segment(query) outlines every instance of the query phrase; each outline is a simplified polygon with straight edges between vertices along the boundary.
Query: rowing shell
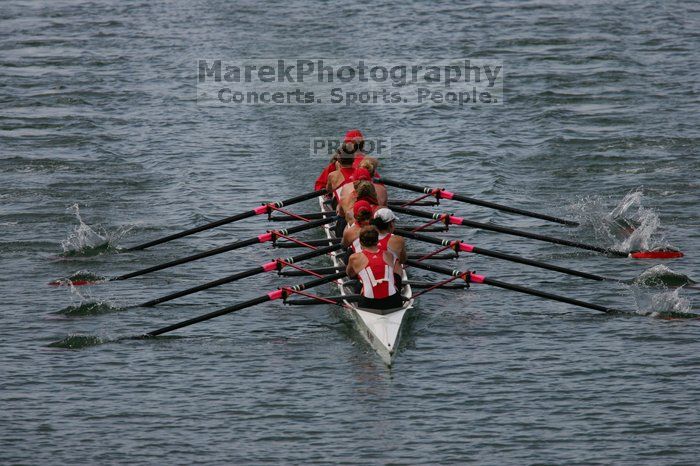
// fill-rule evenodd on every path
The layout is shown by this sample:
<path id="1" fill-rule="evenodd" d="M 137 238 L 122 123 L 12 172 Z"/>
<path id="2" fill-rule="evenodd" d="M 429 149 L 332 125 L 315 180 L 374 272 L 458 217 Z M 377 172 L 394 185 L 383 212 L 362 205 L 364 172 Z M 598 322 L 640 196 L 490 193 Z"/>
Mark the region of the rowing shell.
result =
<path id="1" fill-rule="evenodd" d="M 390 367 L 400 341 L 404 325 L 410 311 L 413 307 L 412 291 L 410 285 L 403 285 L 402 294 L 404 298 L 404 306 L 395 310 L 375 310 L 359 308 L 356 304 L 342 300 L 351 315 L 358 331 L 363 337 L 377 352 L 385 363 Z M 342 270 L 347 266 L 342 260 L 342 251 L 330 253 L 335 268 Z M 339 283 L 338 288 L 342 296 L 355 294 L 352 287 Z M 325 196 L 321 196 L 319 202 L 322 212 L 333 212 Z M 326 224 L 323 228 L 327 238 L 331 239 L 335 238 L 334 225 Z M 402 271 L 404 284 L 407 280 L 406 272 Z"/>

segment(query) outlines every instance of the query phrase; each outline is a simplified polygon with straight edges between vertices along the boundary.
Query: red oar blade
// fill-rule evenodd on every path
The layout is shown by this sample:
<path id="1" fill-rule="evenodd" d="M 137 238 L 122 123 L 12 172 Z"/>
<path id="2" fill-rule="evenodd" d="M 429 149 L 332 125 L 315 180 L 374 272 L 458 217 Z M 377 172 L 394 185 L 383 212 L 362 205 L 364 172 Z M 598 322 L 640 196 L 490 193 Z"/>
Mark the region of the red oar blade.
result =
<path id="1" fill-rule="evenodd" d="M 99 284 L 109 280 L 105 277 L 88 272 L 77 272 L 71 276 L 55 280 L 48 283 L 51 286 L 81 286 Z"/>
<path id="2" fill-rule="evenodd" d="M 69 280 L 57 280 L 47 283 L 51 286 L 81 286 L 94 284 L 98 282 L 96 282 L 85 280 L 79 280 L 74 282 Z"/>
<path id="3" fill-rule="evenodd" d="M 630 253 L 629 257 L 637 259 L 671 259 L 680 258 L 685 255 L 680 251 L 671 249 L 658 249 L 660 250 L 640 251 L 635 251 Z"/>

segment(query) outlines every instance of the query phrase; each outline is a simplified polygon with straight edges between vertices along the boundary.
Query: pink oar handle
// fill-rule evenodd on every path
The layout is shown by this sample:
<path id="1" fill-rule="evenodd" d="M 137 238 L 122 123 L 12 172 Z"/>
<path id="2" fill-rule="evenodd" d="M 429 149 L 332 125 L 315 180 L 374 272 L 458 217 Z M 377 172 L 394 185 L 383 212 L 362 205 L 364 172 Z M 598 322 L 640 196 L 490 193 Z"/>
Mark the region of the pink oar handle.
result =
<path id="1" fill-rule="evenodd" d="M 450 200 L 453 199 L 454 195 L 455 194 L 451 192 L 443 189 L 441 190 L 440 191 L 440 197 L 446 199 Z"/>
<path id="2" fill-rule="evenodd" d="M 470 252 L 471 253 L 474 249 L 476 247 L 467 243 L 461 242 L 459 243 L 458 243 L 460 251 L 466 252 Z"/>

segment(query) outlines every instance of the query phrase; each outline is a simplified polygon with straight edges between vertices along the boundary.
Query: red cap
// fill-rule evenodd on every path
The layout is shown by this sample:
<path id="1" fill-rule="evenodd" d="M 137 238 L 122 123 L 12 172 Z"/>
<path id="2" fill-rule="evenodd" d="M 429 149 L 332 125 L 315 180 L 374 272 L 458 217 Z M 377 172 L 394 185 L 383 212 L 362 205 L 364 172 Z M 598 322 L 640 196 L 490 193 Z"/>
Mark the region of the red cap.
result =
<path id="1" fill-rule="evenodd" d="M 353 213 L 355 217 L 357 217 L 361 211 L 367 211 L 371 212 L 372 210 L 370 203 L 364 200 L 360 200 L 356 201 L 353 207 Z"/>
<path id="2" fill-rule="evenodd" d="M 348 131 L 347 131 L 345 135 L 344 142 L 358 142 L 364 140 L 364 138 L 361 132 L 357 129 L 353 129 Z"/>
<path id="3" fill-rule="evenodd" d="M 365 168 L 363 168 L 359 167 L 354 170 L 353 177 L 353 181 L 366 180 L 370 180 L 371 182 L 371 173 Z"/>

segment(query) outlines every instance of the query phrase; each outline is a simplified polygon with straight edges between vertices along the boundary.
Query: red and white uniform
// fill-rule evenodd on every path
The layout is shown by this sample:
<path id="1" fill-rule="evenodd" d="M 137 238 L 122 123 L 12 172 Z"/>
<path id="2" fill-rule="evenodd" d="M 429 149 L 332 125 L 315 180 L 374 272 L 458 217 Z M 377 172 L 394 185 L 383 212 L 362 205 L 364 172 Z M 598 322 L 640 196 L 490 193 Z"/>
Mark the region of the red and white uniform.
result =
<path id="1" fill-rule="evenodd" d="M 380 299 L 389 297 L 398 293 L 394 277 L 392 265 L 386 263 L 384 259 L 384 251 L 371 252 L 363 249 L 362 252 L 367 258 L 369 262 L 365 268 L 359 272 L 358 276 L 362 284 L 362 294 L 365 298 L 376 299 Z"/>
<path id="2" fill-rule="evenodd" d="M 377 246 L 380 250 L 387 251 L 394 253 L 388 249 L 388 243 L 392 235 L 391 233 L 388 233 L 384 234 L 380 234 Z"/>
<path id="3" fill-rule="evenodd" d="M 353 180 L 354 168 L 350 167 L 341 167 L 340 170 L 343 175 L 344 179 L 340 186 L 337 187 L 333 193 L 337 201 L 340 202 L 340 196 L 343 186 L 352 182 Z"/>
<path id="4" fill-rule="evenodd" d="M 392 235 L 390 232 L 385 234 L 379 234 L 379 240 L 377 246 L 380 251 L 389 251 L 394 257 L 396 261 L 397 258 L 396 253 L 388 248 L 388 243 Z M 351 247 L 354 252 L 360 252 L 362 249 L 360 242 L 359 237 L 352 242 Z"/>

